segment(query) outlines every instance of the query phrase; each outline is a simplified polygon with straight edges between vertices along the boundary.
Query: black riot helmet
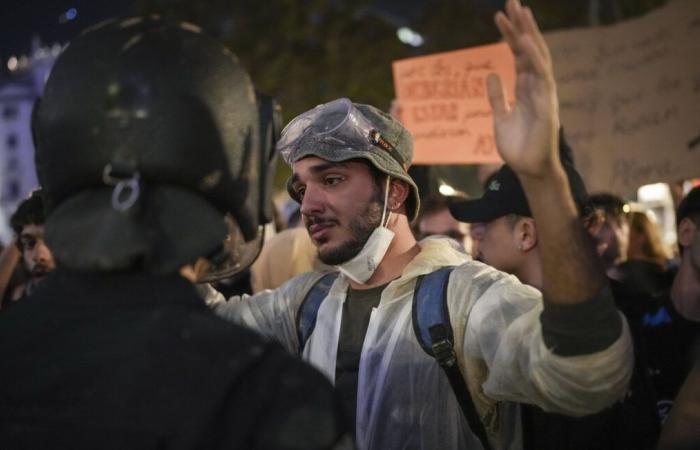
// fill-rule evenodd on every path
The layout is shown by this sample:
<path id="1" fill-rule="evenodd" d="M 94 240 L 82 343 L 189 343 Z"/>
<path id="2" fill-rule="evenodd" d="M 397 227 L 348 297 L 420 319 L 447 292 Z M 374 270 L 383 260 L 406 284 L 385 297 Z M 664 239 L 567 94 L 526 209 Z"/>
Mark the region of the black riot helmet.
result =
<path id="1" fill-rule="evenodd" d="M 254 258 L 262 242 L 262 224 L 270 220 L 270 185 L 274 164 L 275 102 L 256 94 L 250 79 L 233 53 L 192 25 L 168 22 L 155 17 L 108 21 L 93 27 L 71 42 L 55 63 L 42 98 L 35 106 L 33 120 L 38 176 L 45 190 L 48 213 L 45 236 L 59 264 L 78 271 L 142 269 L 155 273 L 171 273 L 203 256 L 215 262 L 207 279 L 230 275 L 245 268 Z"/>

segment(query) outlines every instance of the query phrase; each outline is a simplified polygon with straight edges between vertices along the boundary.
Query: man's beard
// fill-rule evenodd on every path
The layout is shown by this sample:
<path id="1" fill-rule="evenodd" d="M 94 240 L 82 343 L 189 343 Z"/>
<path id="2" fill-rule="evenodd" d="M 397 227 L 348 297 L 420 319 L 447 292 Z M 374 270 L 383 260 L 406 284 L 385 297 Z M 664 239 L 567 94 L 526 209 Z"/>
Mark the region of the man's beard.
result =
<path id="1" fill-rule="evenodd" d="M 340 265 L 352 259 L 360 252 L 375 229 L 380 225 L 383 207 L 381 190 L 377 188 L 374 193 L 372 199 L 363 212 L 352 219 L 348 226 L 351 233 L 351 238 L 336 247 L 323 252 L 319 250 L 319 259 L 324 263 L 328 265 Z"/>

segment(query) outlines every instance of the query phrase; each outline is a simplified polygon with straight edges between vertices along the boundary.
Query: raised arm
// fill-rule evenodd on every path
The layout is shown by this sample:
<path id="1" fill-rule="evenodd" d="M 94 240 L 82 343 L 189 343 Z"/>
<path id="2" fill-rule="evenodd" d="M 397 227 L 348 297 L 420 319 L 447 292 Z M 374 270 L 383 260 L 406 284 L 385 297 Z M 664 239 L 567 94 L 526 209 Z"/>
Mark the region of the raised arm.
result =
<path id="1" fill-rule="evenodd" d="M 578 217 L 577 210 L 567 182 L 567 177 L 558 156 L 560 122 L 555 81 L 549 50 L 530 9 L 522 6 L 518 0 L 508 0 L 505 13 L 499 12 L 496 16 L 496 24 L 514 54 L 517 73 L 515 106 L 511 109 L 508 104 L 499 77 L 492 74 L 487 81 L 489 98 L 493 109 L 497 147 L 501 156 L 517 174 L 525 190 L 530 207 L 538 227 L 538 244 L 541 253 L 543 276 L 543 293 L 546 301 L 552 304 L 576 304 L 595 297 L 606 283 L 604 273 Z"/>

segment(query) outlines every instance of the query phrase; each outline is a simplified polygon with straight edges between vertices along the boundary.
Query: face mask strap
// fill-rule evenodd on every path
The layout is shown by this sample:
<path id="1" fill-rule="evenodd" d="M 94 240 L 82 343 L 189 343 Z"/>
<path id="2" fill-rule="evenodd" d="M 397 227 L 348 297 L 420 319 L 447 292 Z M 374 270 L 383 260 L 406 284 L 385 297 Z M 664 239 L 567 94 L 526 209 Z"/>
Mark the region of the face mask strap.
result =
<path id="1" fill-rule="evenodd" d="M 391 176 L 387 176 L 385 190 L 383 210 L 380 225 L 381 226 L 386 228 L 391 217 L 391 211 L 388 210 L 388 201 L 390 185 Z M 387 211 L 389 212 L 387 216 Z"/>

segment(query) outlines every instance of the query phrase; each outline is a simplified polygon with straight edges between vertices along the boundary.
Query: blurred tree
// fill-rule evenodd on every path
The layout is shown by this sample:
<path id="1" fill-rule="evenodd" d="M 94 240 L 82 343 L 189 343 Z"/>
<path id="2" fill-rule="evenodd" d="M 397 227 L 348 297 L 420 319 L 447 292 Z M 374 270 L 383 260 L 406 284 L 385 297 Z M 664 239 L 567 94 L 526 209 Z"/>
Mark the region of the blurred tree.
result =
<path id="1" fill-rule="evenodd" d="M 320 103 L 344 96 L 358 102 L 369 103 L 387 110 L 394 95 L 391 62 L 398 59 L 490 43 L 500 39 L 491 16 L 504 5 L 504 0 L 272 0 L 136 0 L 136 11 L 141 14 L 157 13 L 175 19 L 195 23 L 228 44 L 249 71 L 258 89 L 277 98 L 282 105 L 286 121 Z M 639 15 L 663 4 L 666 0 L 531 0 L 526 2 L 535 12 L 543 30 L 589 26 L 591 19 L 591 9 L 594 5 L 599 21 L 604 24 Z M 396 31 L 401 26 L 409 26 L 425 39 L 421 47 L 412 47 L 398 41 Z M 459 180 L 447 180 L 463 190 L 472 192 L 473 181 L 465 184 Z M 289 173 L 285 164 L 280 164 L 279 186 Z M 474 170 L 470 169 L 457 178 L 472 178 Z"/>

